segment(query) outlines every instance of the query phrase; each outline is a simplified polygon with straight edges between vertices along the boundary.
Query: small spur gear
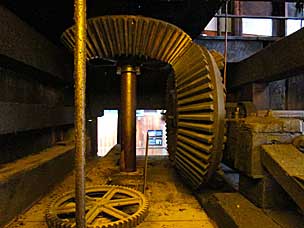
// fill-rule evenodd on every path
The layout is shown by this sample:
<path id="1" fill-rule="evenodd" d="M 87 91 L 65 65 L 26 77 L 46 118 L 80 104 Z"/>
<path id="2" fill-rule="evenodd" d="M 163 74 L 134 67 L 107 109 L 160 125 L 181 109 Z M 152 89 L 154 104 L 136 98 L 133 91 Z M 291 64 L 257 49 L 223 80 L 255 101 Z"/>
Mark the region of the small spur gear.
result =
<path id="1" fill-rule="evenodd" d="M 113 227 L 125 228 L 134 227 L 143 221 L 148 212 L 148 201 L 144 195 L 140 192 L 127 187 L 110 185 L 102 185 L 104 186 L 99 186 L 87 188 L 85 196 L 86 210 L 86 219 L 87 227 L 92 228 L 115 228 Z M 58 198 L 51 202 L 51 203 L 47 209 L 46 216 L 46 221 L 49 228 L 60 227 L 58 228 L 76 227 L 75 216 L 75 192 L 69 192 Z"/>

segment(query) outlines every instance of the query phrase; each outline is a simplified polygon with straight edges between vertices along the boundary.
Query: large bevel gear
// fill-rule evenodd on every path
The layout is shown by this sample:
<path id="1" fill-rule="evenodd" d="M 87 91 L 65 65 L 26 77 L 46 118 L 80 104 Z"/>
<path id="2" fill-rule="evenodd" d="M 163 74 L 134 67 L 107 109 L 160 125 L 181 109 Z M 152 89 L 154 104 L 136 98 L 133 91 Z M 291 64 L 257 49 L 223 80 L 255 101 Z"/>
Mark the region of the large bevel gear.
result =
<path id="1" fill-rule="evenodd" d="M 143 221 L 148 212 L 148 201 L 142 193 L 128 187 L 109 185 L 100 186 L 87 188 L 85 196 L 86 208 L 86 219 L 87 227 L 92 228 L 115 228 L 113 227 L 125 228 L 134 227 Z M 49 206 L 46 213 L 46 221 L 49 228 L 58 228 L 76 227 L 75 220 L 75 192 L 69 192 L 55 199 Z"/>
<path id="2" fill-rule="evenodd" d="M 197 189 L 209 181 L 216 171 L 221 160 L 225 129 L 225 90 L 217 64 L 222 67 L 222 57 L 213 52 L 215 59 L 207 49 L 193 42 L 189 36 L 176 26 L 160 20 L 140 16 L 114 15 L 110 16 L 103 16 L 89 19 L 87 23 L 87 60 L 93 63 L 97 59 L 133 61 L 144 62 L 148 60 L 155 60 L 169 64 L 172 68 L 172 74 L 169 78 L 168 87 L 167 115 L 166 113 L 168 147 L 170 158 L 174 163 L 178 171 L 184 179 L 193 189 Z M 63 43 L 72 51 L 75 45 L 76 30 L 75 26 L 66 30 L 62 36 Z"/>

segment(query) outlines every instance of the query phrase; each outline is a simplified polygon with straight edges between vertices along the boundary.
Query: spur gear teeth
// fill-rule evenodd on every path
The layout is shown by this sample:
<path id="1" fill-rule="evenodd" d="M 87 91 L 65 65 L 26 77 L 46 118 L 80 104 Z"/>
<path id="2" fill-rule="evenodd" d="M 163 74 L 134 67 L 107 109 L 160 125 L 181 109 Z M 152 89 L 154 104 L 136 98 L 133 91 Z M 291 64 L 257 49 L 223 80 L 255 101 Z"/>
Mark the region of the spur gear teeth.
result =
<path id="1" fill-rule="evenodd" d="M 122 186 L 104 185 L 103 186 L 89 187 L 86 191 L 86 195 L 90 195 L 90 197 L 95 198 L 95 204 L 100 208 L 100 212 L 95 215 L 92 224 L 87 224 L 87 227 L 92 228 L 119 228 L 134 227 L 144 220 L 147 214 L 148 208 L 148 201 L 142 193 L 134 189 Z M 75 218 L 71 217 L 71 214 L 75 216 L 75 212 L 71 206 L 71 202 L 73 203 L 75 192 L 68 192 L 54 199 L 47 208 L 45 217 L 48 227 L 53 228 L 68 228 L 75 227 Z M 118 202 L 112 202 L 115 200 L 123 200 L 123 205 L 118 208 L 112 209 L 116 206 L 110 206 Z M 127 207 L 136 205 L 136 208 L 131 211 L 125 212 L 123 211 L 128 209 Z M 113 194 L 110 198 L 104 197 L 106 193 L 111 191 Z M 98 216 L 103 212 L 112 218 L 103 216 Z M 138 203 L 134 202 L 134 198 L 138 199 Z M 110 220 L 105 223 L 103 219 L 108 219 Z M 117 221 L 110 221 L 115 217 Z M 88 213 L 91 209 L 88 207 Z M 107 208 L 106 212 L 102 210 Z M 129 204 L 128 199 L 130 199 Z"/>

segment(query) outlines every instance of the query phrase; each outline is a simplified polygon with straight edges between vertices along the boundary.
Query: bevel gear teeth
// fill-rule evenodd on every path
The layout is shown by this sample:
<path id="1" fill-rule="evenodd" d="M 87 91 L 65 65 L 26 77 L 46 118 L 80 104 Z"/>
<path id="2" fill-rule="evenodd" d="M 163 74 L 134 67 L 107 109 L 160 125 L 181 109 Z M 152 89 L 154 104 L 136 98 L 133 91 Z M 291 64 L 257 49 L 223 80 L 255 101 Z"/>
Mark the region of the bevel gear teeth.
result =
<path id="1" fill-rule="evenodd" d="M 168 148 L 173 156 L 174 164 L 181 175 L 192 188 L 196 189 L 209 180 L 216 171 L 222 157 L 222 147 L 224 138 L 225 98 L 225 91 L 217 64 L 213 57 L 207 49 L 193 42 L 190 36 L 176 26 L 160 20 L 140 16 L 120 15 L 104 16 L 88 19 L 87 24 L 87 60 L 92 61 L 98 59 L 109 59 L 117 61 L 122 57 L 131 57 L 139 62 L 150 60 L 156 60 L 171 65 L 173 73 L 172 89 L 175 96 L 172 103 L 173 107 L 167 109 L 173 114 L 174 128 L 168 122 Z M 72 51 L 75 45 L 75 26 L 66 30 L 61 37 L 64 44 Z M 222 66 L 220 56 L 216 55 L 218 62 Z"/>

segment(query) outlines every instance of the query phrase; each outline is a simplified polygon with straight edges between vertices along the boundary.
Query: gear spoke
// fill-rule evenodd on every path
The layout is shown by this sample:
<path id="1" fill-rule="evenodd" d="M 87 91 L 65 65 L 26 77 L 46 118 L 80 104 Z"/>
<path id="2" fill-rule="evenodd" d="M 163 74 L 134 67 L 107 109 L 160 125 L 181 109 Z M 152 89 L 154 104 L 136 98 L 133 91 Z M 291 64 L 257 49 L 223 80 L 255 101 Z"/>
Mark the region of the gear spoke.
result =
<path id="1" fill-rule="evenodd" d="M 130 205 L 139 204 L 140 202 L 140 198 L 125 198 L 123 199 L 118 199 L 110 200 L 109 203 L 106 204 L 113 207 L 119 206 L 123 206 Z"/>
<path id="2" fill-rule="evenodd" d="M 86 221 L 88 224 L 92 224 L 95 219 L 99 214 L 101 211 L 99 207 L 100 206 L 96 204 L 96 205 L 89 209 L 89 210 L 86 215 Z"/>
<path id="3" fill-rule="evenodd" d="M 104 185 L 102 186 L 91 187 L 86 189 L 86 195 L 85 199 L 86 203 L 86 213 L 85 217 L 87 225 L 92 228 L 105 227 L 103 228 L 118 227 L 133 227 L 141 222 L 147 214 L 148 202 L 144 195 L 140 192 L 127 187 L 121 186 Z M 75 197 L 75 192 L 69 192 L 53 201 L 49 206 L 47 210 L 46 219 L 49 228 L 57 228 L 76 227 L 75 221 L 76 213 L 76 206 L 74 201 Z M 116 193 L 117 197 L 113 198 Z"/>
<path id="4" fill-rule="evenodd" d="M 115 187 L 110 188 L 108 191 L 107 191 L 103 197 L 103 198 L 111 200 L 110 199 L 117 193 L 117 189 L 115 189 Z"/>
<path id="5" fill-rule="evenodd" d="M 55 212 L 60 215 L 61 214 L 66 214 L 75 213 L 75 204 L 71 205 L 67 205 L 62 207 L 56 208 L 56 211 Z"/>
<path id="6" fill-rule="evenodd" d="M 63 206 L 56 209 L 55 211 L 58 215 L 62 214 L 66 214 L 75 213 L 76 211 L 75 206 L 76 208 L 75 203 L 71 204 L 70 202 L 68 205 Z M 91 209 L 88 209 L 94 206 L 93 202 L 89 202 L 87 203 L 86 204 L 86 209 L 89 210 Z M 96 203 L 95 201 L 94 203 Z"/>
<path id="7" fill-rule="evenodd" d="M 85 197 L 86 202 L 88 202 L 93 203 L 97 201 L 96 199 L 87 195 Z"/>
<path id="8" fill-rule="evenodd" d="M 110 206 L 105 205 L 101 210 L 105 213 L 115 218 L 119 219 L 123 219 L 129 217 L 130 215 L 122 211 Z"/>

